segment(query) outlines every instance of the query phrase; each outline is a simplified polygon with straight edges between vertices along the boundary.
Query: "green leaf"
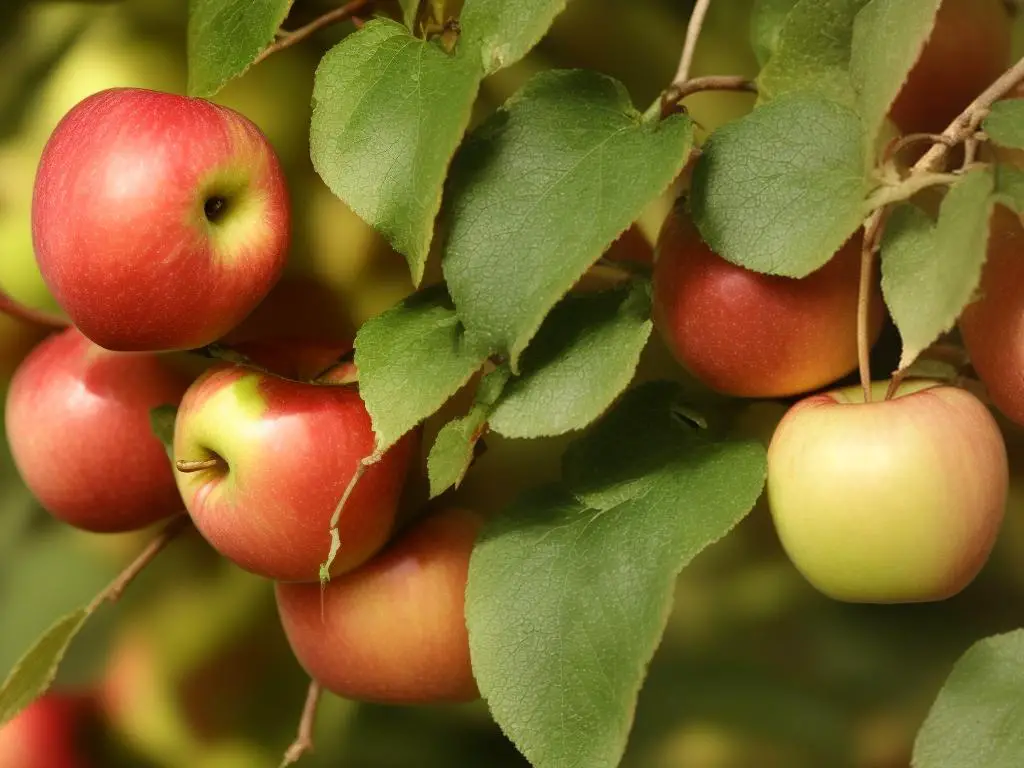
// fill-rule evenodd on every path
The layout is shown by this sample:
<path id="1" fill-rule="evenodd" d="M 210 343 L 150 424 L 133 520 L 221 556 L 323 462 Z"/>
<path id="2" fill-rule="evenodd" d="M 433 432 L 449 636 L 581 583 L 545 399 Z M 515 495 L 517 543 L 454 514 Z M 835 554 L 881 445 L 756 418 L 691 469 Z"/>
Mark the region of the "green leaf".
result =
<path id="1" fill-rule="evenodd" d="M 322 59 L 315 76 L 310 142 L 313 166 L 332 191 L 406 257 L 415 284 L 421 281 L 448 166 L 466 128 L 482 74 L 479 63 L 460 46 L 455 54 L 448 54 L 439 42 L 422 40 L 411 35 L 403 25 L 387 19 L 375 19 L 331 49 Z"/>
<path id="2" fill-rule="evenodd" d="M 694 170 L 690 207 L 702 236 L 717 253 L 729 261 L 763 273 L 803 277 L 825 264 L 859 227 L 864 215 L 864 199 L 871 186 L 860 120 L 852 110 L 814 94 L 789 94 L 766 104 L 739 120 L 722 127 L 711 136 Z"/>
<path id="3" fill-rule="evenodd" d="M 415 32 L 414 25 L 417 17 L 420 4 L 420 0 L 399 0 L 399 5 L 402 12 L 402 20 L 404 25 L 411 31 Z"/>
<path id="4" fill-rule="evenodd" d="M 176 405 L 162 405 L 151 409 L 149 413 L 151 430 L 164 446 L 169 458 L 173 461 L 173 450 L 174 428 L 177 411 Z"/>
<path id="5" fill-rule="evenodd" d="M 7 723 L 36 698 L 46 691 L 56 676 L 59 664 L 71 642 L 82 627 L 89 615 L 88 609 L 83 608 L 61 618 L 47 630 L 13 668 L 0 688 L 0 727 Z"/>
<path id="6" fill-rule="evenodd" d="M 773 54 L 757 78 L 759 98 L 763 100 L 773 99 L 790 92 L 813 92 L 852 108 L 854 101 L 849 72 L 851 41 L 855 16 L 868 0 L 798 0 L 786 17 L 779 29 Z M 807 130 L 817 130 L 816 126 L 806 125 Z"/>
<path id="7" fill-rule="evenodd" d="M 443 287 L 437 286 L 410 296 L 395 307 L 368 321 L 360 328 L 355 341 L 355 361 L 359 374 L 360 393 L 370 414 L 377 440 L 377 452 L 383 452 L 411 429 L 442 406 L 480 367 L 488 355 L 488 350 L 469 343 Z"/>
<path id="8" fill-rule="evenodd" d="M 717 441 L 672 414 L 681 391 L 676 384 L 660 382 L 633 389 L 596 429 L 570 446 L 564 468 L 564 485 L 553 485 L 528 493 L 486 525 L 472 555 L 466 605 L 474 674 L 497 722 L 536 768 L 604 768 L 618 765 L 626 745 L 640 687 L 667 620 L 677 573 L 700 551 L 726 534 L 751 508 L 761 491 L 765 473 L 764 449 L 757 443 Z"/>
<path id="9" fill-rule="evenodd" d="M 444 274 L 459 313 L 468 330 L 496 350 L 507 351 L 515 373 L 520 355 L 552 307 L 681 170 L 692 144 L 692 122 L 681 114 L 660 122 L 646 122 L 630 103 L 625 89 L 617 81 L 591 71 L 552 71 L 537 75 L 469 139 L 456 157 L 445 207 L 452 225 L 443 256 Z"/>
<path id="10" fill-rule="evenodd" d="M 508 383 L 489 419 L 491 428 L 503 436 L 523 438 L 557 435 L 583 428 L 601 415 L 630 382 L 651 331 L 649 284 L 638 283 L 623 289 L 588 295 L 566 297 L 549 315 L 522 357 L 522 375 Z"/>
<path id="11" fill-rule="evenodd" d="M 481 64 L 487 74 L 515 63 L 540 41 L 557 16 L 566 6 L 568 0 L 518 0 L 512 3 L 505 0 L 465 0 L 460 19 L 462 31 L 461 45 L 478 51 Z"/>
<path id="12" fill-rule="evenodd" d="M 1017 768 L 1024 764 L 1024 709 L 1020 692 L 1024 689 L 1024 629 L 987 638 L 976 643 L 960 658 L 938 696 L 914 743 L 913 768 Z"/>
<path id="13" fill-rule="evenodd" d="M 187 49 L 188 57 L 188 93 L 194 96 L 209 97 L 215 94 L 229 81 L 243 74 L 263 50 L 271 43 L 290 9 L 293 0 L 190 0 Z"/>
<path id="14" fill-rule="evenodd" d="M 899 366 L 904 369 L 926 348 L 953 325 L 979 284 L 987 247 L 990 215 L 993 203 L 993 175 L 989 169 L 978 169 L 967 174 L 949 190 L 941 205 L 937 223 L 913 204 L 902 204 L 889 215 L 881 247 L 882 287 L 884 298 L 902 338 L 903 348 Z"/>
<path id="15" fill-rule="evenodd" d="M 854 26 L 850 68 L 851 77 L 857 93 L 859 110 L 864 121 L 867 141 L 874 142 L 890 109 L 918 58 L 932 30 L 941 0 L 917 0 L 911 3 L 904 0 L 871 0 L 858 15 Z"/>
<path id="16" fill-rule="evenodd" d="M 788 14 L 798 0 L 757 0 L 751 12 L 750 39 L 758 62 L 762 67 L 768 61 L 775 51 L 778 45 L 779 34 Z"/>
<path id="17" fill-rule="evenodd" d="M 994 143 L 1007 147 L 1017 149 L 1024 149 L 1024 99 L 1016 98 L 997 101 L 992 107 L 989 114 L 982 123 L 982 127 Z"/>
<path id="18" fill-rule="evenodd" d="M 1020 214 L 1024 214 L 1024 170 L 1007 163 L 1000 163 L 995 166 L 995 191 L 998 201 L 1008 206 Z"/>

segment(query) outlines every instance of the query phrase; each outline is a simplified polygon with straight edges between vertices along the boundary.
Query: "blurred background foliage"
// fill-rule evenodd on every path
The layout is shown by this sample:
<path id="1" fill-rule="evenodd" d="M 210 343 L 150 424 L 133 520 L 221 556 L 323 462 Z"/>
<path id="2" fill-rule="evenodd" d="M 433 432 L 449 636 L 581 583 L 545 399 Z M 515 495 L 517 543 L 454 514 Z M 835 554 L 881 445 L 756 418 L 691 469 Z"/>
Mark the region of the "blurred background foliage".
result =
<path id="1" fill-rule="evenodd" d="M 1014 471 L 1011 505 L 997 549 L 981 576 L 964 593 L 942 604 L 882 607 L 838 604 L 821 597 L 802 581 L 782 553 L 763 504 L 728 538 L 703 553 L 679 579 L 675 610 L 640 700 L 626 765 L 641 768 L 897 768 L 908 765 L 912 738 L 954 660 L 977 638 L 1021 626 L 1024 580 L 1024 433 L 1004 423 Z M 194 534 L 167 550 L 113 610 L 102 612 L 76 643 L 60 674 L 57 689 L 94 696 L 101 714 L 88 731 L 89 765 L 183 768 L 274 767 L 293 736 L 307 684 L 277 624 L 271 585 L 227 565 Z M 4 0 L 0 16 L 0 287 L 27 305 L 55 309 L 34 265 L 28 216 L 35 166 L 49 133 L 69 107 L 91 93 L 113 86 L 139 86 L 184 93 L 187 4 L 182 0 L 63 3 Z M 215 99 L 246 114 L 264 130 L 284 160 L 294 201 L 295 239 L 280 306 L 302 296 L 303 321 L 349 331 L 411 291 L 404 261 L 327 190 L 313 171 L 307 151 L 312 75 L 320 55 L 352 28 L 341 25 L 272 57 L 229 86 Z M 20 483 L 4 445 L 0 448 L 0 674 L 6 672 L 53 618 L 87 601 L 147 540 L 149 533 L 105 537 L 81 533 L 51 522 Z M 526 60 L 485 80 L 476 120 L 497 107 L 535 71 L 552 67 L 591 67 L 621 79 L 641 109 L 655 99 L 674 72 L 691 4 L 683 0 L 576 0 Z M 526 765 L 479 705 L 412 709 L 359 705 L 328 697 L 320 711 L 316 751 L 302 765 L 371 768 Z M 495 438 L 451 501 L 488 512 L 510 501 L 520 490 L 556 475 L 558 456 L 568 440 L 514 441 Z M 747 37 L 750 0 L 716 0 L 699 44 L 693 74 L 756 74 Z M 738 430 L 767 440 L 784 403 L 726 404 L 695 388 L 693 397 Z M 753 106 L 746 94 L 699 94 L 687 104 L 703 135 Z M 0 315 L 0 387 L 41 334 Z M 684 377 L 653 337 L 640 377 Z M 329 0 L 297 0 L 288 25 L 295 26 L 335 5 Z M 646 211 L 638 226 L 653 240 L 675 189 Z M 112 481 L 131 465 L 111 466 Z M 421 503 L 414 487 L 409 504 Z"/>

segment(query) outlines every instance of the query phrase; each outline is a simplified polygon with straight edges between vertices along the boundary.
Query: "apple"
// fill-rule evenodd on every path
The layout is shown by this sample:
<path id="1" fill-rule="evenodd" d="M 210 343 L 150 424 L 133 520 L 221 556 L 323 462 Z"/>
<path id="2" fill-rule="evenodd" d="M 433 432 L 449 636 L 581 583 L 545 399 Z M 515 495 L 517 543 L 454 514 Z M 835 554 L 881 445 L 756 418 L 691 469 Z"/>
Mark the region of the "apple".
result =
<path id="1" fill-rule="evenodd" d="M 5 415 L 7 436 L 15 465 L 29 489 L 54 516 L 81 529 L 98 532 L 122 532 L 141 528 L 183 510 L 166 450 L 150 429 L 149 411 L 156 406 L 178 404 L 190 381 L 183 373 L 152 353 L 116 353 L 96 346 L 73 327 L 45 340 L 29 354 L 14 374 L 7 396 Z"/>
<path id="2" fill-rule="evenodd" d="M 613 262 L 624 262 L 650 266 L 654 260 L 653 248 L 648 240 L 636 224 L 634 224 L 624 231 L 612 244 L 604 254 L 604 258 Z"/>
<path id="3" fill-rule="evenodd" d="M 86 697 L 50 692 L 38 698 L 7 723 L 0 728 L 0 764 L 5 768 L 83 768 L 88 764 L 83 755 L 79 738 L 84 720 L 88 714 L 89 705 Z"/>
<path id="4" fill-rule="evenodd" d="M 942 0 L 932 32 L 890 110 L 890 117 L 903 133 L 941 133 L 980 93 L 1010 66 L 1013 24 L 1003 0 Z"/>
<path id="5" fill-rule="evenodd" d="M 664 223 L 658 239 L 654 276 L 654 320 L 664 340 L 680 364 L 711 389 L 727 395 L 765 398 L 795 395 L 828 385 L 853 370 L 857 364 L 856 326 L 861 240 L 859 232 L 822 268 L 802 279 L 762 274 L 735 265 L 718 256 L 703 240 L 688 214 L 677 204 Z M 883 305 L 876 282 L 871 301 L 871 337 L 873 343 L 882 329 Z"/>
<path id="6" fill-rule="evenodd" d="M 959 322 L 962 337 L 974 368 L 984 384 L 993 403 L 1009 418 L 1024 426 L 1024 293 L 1020 290 L 1024 282 L 1024 228 L 1019 217 L 1007 208 L 997 205 L 992 215 L 987 255 L 977 298 L 964 309 Z"/>
<path id="7" fill-rule="evenodd" d="M 207 101 L 137 88 L 114 88 L 90 96 L 73 108 L 56 127 L 42 154 L 32 197 L 32 233 L 40 272 L 57 301 L 83 333 L 100 346 L 119 351 L 177 350 L 203 346 L 221 337 L 241 322 L 273 287 L 283 271 L 290 238 L 290 212 L 285 180 L 275 153 L 257 127 L 239 113 Z"/>
<path id="8" fill-rule="evenodd" d="M 362 459 L 373 454 L 374 438 L 370 418 L 356 388 L 338 385 L 325 386 L 293 381 L 242 366 L 218 365 L 203 374 L 185 394 L 175 423 L 174 456 L 180 470 L 175 474 L 181 495 L 198 530 L 218 552 L 252 573 L 282 581 L 317 581 L 330 547 L 330 518 Z M 417 444 L 412 432 L 369 467 L 356 486 L 339 521 L 340 548 L 331 573 L 338 575 L 364 562 L 383 546 L 391 531 L 405 478 Z M 194 471 L 181 471 L 181 462 L 209 462 L 210 466 Z"/>
<path id="9" fill-rule="evenodd" d="M 865 403 L 861 387 L 851 387 L 809 397 L 794 405 L 780 422 L 768 449 L 767 499 L 781 543 L 798 570 L 821 592 L 840 601 L 880 603 L 933 601 L 949 598 L 971 582 L 988 558 L 1002 523 L 1008 490 L 1008 464 L 1005 443 L 992 414 L 976 397 L 964 390 L 926 379 L 903 383 L 891 400 L 883 400 L 889 382 L 874 383 L 871 403 Z"/>
<path id="10" fill-rule="evenodd" d="M 325 688 L 344 698 L 392 704 L 420 704 L 476 700 L 480 695 L 472 673 L 464 603 L 470 556 L 481 524 L 478 516 L 465 510 L 451 509 L 423 518 L 375 558 L 358 569 L 331 581 L 321 595 L 319 584 L 277 584 L 276 595 L 282 623 L 294 653 L 305 670 Z"/>

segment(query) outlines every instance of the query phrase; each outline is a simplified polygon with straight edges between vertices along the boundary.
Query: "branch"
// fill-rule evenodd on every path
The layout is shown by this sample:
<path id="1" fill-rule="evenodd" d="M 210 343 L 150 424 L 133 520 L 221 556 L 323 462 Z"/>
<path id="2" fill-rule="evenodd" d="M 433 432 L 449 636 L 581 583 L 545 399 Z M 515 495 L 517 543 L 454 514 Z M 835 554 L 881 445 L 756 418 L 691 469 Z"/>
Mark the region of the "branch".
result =
<path id="1" fill-rule="evenodd" d="M 710 0 L 696 0 L 687 27 L 683 49 L 675 77 L 671 83 L 676 86 L 681 86 L 687 81 L 694 56 L 697 42 L 710 4 Z"/>
<path id="2" fill-rule="evenodd" d="M 71 326 L 70 321 L 58 315 L 29 307 L 17 301 L 0 289 L 0 312 L 17 319 L 52 330 L 62 330 Z"/>
<path id="3" fill-rule="evenodd" d="M 296 739 L 289 747 L 285 754 L 280 768 L 285 768 L 295 763 L 305 754 L 314 750 L 313 734 L 319 703 L 322 693 L 322 688 L 314 679 L 309 686 L 306 700 L 303 709 Z"/>
<path id="4" fill-rule="evenodd" d="M 375 0 L 351 0 L 348 3 L 324 14 L 305 25 L 291 32 L 279 32 L 274 42 L 260 53 L 254 60 L 253 65 L 257 64 L 274 54 L 306 39 L 318 31 L 330 25 L 350 18 L 371 6 Z"/>

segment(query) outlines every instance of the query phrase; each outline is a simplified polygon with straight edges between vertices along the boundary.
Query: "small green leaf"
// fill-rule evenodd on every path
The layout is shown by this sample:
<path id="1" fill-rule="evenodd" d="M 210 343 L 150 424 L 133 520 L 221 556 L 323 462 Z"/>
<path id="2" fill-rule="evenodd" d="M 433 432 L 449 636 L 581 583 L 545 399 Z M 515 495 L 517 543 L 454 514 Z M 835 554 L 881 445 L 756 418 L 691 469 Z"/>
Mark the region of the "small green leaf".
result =
<path id="1" fill-rule="evenodd" d="M 1024 764 L 1024 708 L 1020 692 L 1024 689 L 1024 629 L 987 638 L 976 643 L 960 658 L 939 694 L 915 742 L 912 765 L 916 768 L 1018 768 Z"/>
<path id="2" fill-rule="evenodd" d="M 865 124 L 867 142 L 874 142 L 890 109 L 918 58 L 932 30 L 941 0 L 917 0 L 911 3 L 904 0 L 871 0 L 858 15 L 854 26 L 850 68 L 851 77 L 857 93 L 859 109 Z"/>
<path id="3" fill-rule="evenodd" d="M 764 447 L 752 442 L 720 442 L 672 416 L 681 389 L 675 384 L 660 382 L 633 389 L 598 427 L 572 445 L 564 467 L 564 485 L 553 485 L 528 493 L 486 525 L 472 556 L 466 602 L 474 674 L 497 722 L 533 765 L 542 768 L 611 768 L 620 762 L 632 723 L 638 693 L 667 620 L 677 573 L 700 551 L 726 534 L 751 508 L 761 491 L 765 473 Z"/>
<path id="4" fill-rule="evenodd" d="M 817 93 L 836 102 L 853 107 L 854 101 L 849 72 L 850 50 L 855 16 L 868 0 L 798 0 L 787 15 L 778 31 L 773 54 L 757 78 L 760 99 L 769 100 L 794 91 Z M 807 125 L 805 129 L 816 130 L 816 126 Z"/>
<path id="5" fill-rule="evenodd" d="M 518 371 L 518 358 L 546 315 L 602 253 L 674 179 L 687 159 L 692 141 L 692 122 L 681 114 L 660 122 L 646 122 L 631 105 L 626 91 L 617 81 L 590 71 L 548 71 L 534 77 L 522 90 L 466 141 L 453 166 L 446 208 L 451 225 L 443 257 L 444 274 L 461 318 L 469 331 L 496 350 L 507 351 L 514 372 Z"/>
<path id="6" fill-rule="evenodd" d="M 418 13 L 420 4 L 420 0 L 399 0 L 399 4 L 402 12 L 402 22 L 410 31 L 415 32 L 414 26 Z"/>
<path id="7" fill-rule="evenodd" d="M 851 110 L 815 94 L 789 94 L 766 104 L 739 120 L 722 127 L 711 136 L 694 170 L 691 203 L 692 213 L 704 239 L 723 258 L 758 272 L 803 277 L 825 264 L 859 227 L 864 215 L 864 199 L 870 186 L 860 118 Z"/>
<path id="8" fill-rule="evenodd" d="M 375 19 L 331 49 L 321 61 L 315 77 L 309 151 L 315 168 L 332 191 L 406 257 L 415 284 L 421 281 L 448 166 L 466 128 L 482 74 L 479 63 L 460 46 L 454 55 L 446 52 L 439 42 L 414 38 L 403 25 L 387 19 Z"/>
<path id="9" fill-rule="evenodd" d="M 368 321 L 360 328 L 355 341 L 355 362 L 359 373 L 360 393 L 371 416 L 377 440 L 377 452 L 384 451 L 425 418 L 432 414 L 478 370 L 488 355 L 489 351 L 469 343 L 443 287 L 432 287 L 408 298 L 395 307 Z"/>
<path id="10" fill-rule="evenodd" d="M 902 338 L 903 348 L 899 365 L 901 369 L 911 364 L 921 352 L 952 326 L 978 286 L 987 248 L 990 215 L 993 203 L 993 175 L 989 169 L 978 169 L 967 174 L 950 189 L 942 203 L 937 222 L 933 222 L 927 214 L 912 204 L 902 204 L 889 215 L 881 247 L 882 285 L 884 298 Z"/>
<path id="11" fill-rule="evenodd" d="M 151 409 L 149 413 L 151 428 L 154 434 L 164 446 L 169 458 L 173 461 L 173 450 L 174 428 L 177 411 L 176 405 L 162 405 Z"/>
<path id="12" fill-rule="evenodd" d="M 1024 170 L 1007 163 L 1000 163 L 995 166 L 995 191 L 998 201 L 1011 208 L 1019 214 L 1024 214 Z"/>
<path id="13" fill-rule="evenodd" d="M 293 0 L 190 0 L 188 30 L 188 93 L 194 96 L 209 97 L 215 94 L 229 81 L 243 74 L 262 51 L 271 43 L 290 9 Z"/>
<path id="14" fill-rule="evenodd" d="M 568 0 L 518 0 L 512 3 L 505 0 L 465 0 L 460 19 L 462 30 L 462 45 L 478 50 L 482 67 L 489 74 L 497 70 L 511 65 L 523 57 L 542 38 L 557 16 L 565 7 Z"/>
<path id="15" fill-rule="evenodd" d="M 503 436 L 525 438 L 557 435 L 583 428 L 601 415 L 630 383 L 651 330 L 649 285 L 639 283 L 623 289 L 588 295 L 566 297 L 549 315 L 522 357 L 522 375 L 509 382 L 490 417 L 491 428 Z"/>
<path id="16" fill-rule="evenodd" d="M 778 45 L 779 34 L 788 14 L 797 2 L 797 0 L 756 0 L 751 15 L 750 39 L 758 62 L 762 67 L 771 58 Z"/>
<path id="17" fill-rule="evenodd" d="M 1002 146 L 1017 149 L 1024 149 L 1024 99 L 1016 98 L 998 101 L 993 105 L 988 116 L 983 120 L 982 128 L 986 132 L 993 142 Z"/>
<path id="18" fill-rule="evenodd" d="M 59 665 L 68 647 L 89 616 L 88 610 L 83 608 L 61 618 L 47 630 L 13 668 L 0 688 L 0 727 L 7 723 L 36 698 L 46 691 L 56 676 Z"/>

